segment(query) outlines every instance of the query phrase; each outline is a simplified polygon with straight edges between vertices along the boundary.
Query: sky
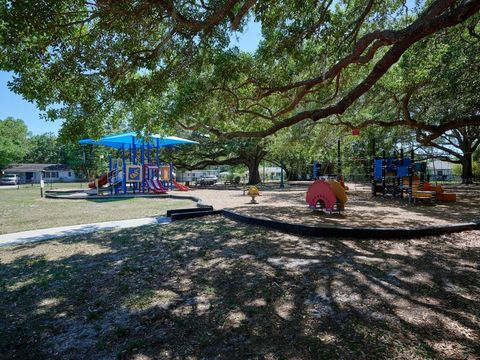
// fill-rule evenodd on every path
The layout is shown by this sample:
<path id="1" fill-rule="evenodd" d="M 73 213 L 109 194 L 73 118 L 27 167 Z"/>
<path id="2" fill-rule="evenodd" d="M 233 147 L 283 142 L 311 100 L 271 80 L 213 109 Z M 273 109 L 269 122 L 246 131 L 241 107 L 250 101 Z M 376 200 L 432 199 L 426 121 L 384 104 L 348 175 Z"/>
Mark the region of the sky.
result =
<path id="1" fill-rule="evenodd" d="M 61 125 L 58 123 L 48 122 L 40 118 L 40 112 L 34 104 L 24 100 L 22 96 L 14 93 L 9 90 L 7 86 L 8 81 L 12 80 L 12 74 L 4 71 L 0 71 L 0 120 L 10 116 L 24 120 L 32 134 L 39 134 L 47 132 L 52 132 L 56 133 Z"/>

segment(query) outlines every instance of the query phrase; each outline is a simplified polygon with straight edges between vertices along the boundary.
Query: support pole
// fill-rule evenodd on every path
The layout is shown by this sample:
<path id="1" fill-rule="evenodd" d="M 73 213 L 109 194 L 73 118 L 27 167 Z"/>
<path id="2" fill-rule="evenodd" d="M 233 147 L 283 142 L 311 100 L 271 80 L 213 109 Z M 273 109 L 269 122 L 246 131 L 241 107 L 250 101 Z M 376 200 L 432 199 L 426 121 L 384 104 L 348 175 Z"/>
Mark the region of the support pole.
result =
<path id="1" fill-rule="evenodd" d="M 137 152 L 135 141 L 135 137 L 132 137 L 132 165 L 136 165 L 137 161 L 136 162 Z M 137 183 L 133 183 L 133 192 L 135 193 L 137 187 Z"/>
<path id="2" fill-rule="evenodd" d="M 145 183 L 144 179 L 145 177 L 144 156 L 145 148 L 144 150 L 144 145 L 142 142 L 141 153 L 141 158 L 142 172 L 141 170 L 142 180 L 141 187 L 143 194 L 145 191 Z"/>
<path id="3" fill-rule="evenodd" d="M 173 188 L 173 163 L 174 162 L 170 161 L 170 177 L 169 175 L 170 179 L 169 179 L 170 181 L 170 189 L 172 192 Z"/>
<path id="4" fill-rule="evenodd" d="M 116 195 L 116 189 L 114 188 L 115 184 L 118 180 L 117 178 L 118 174 L 118 165 L 116 160 L 113 167 L 113 173 L 114 175 L 113 182 L 111 190 L 111 195 L 114 191 Z"/>
<path id="5" fill-rule="evenodd" d="M 160 166 L 159 159 L 159 138 L 156 138 L 156 166 L 158 167 Z M 159 177 L 160 179 L 160 174 L 158 175 Z M 160 171 L 159 169 L 158 171 Z"/>
<path id="6" fill-rule="evenodd" d="M 398 175 L 397 173 L 399 187 L 400 189 L 400 197 L 403 201 L 404 196 L 403 183 L 403 176 L 402 178 L 398 177 Z M 402 147 L 400 150 L 400 166 L 403 167 L 404 165 L 404 152 Z"/>
<path id="7" fill-rule="evenodd" d="M 370 171 L 371 179 L 371 191 L 373 196 L 376 196 L 376 189 L 375 170 L 375 160 L 376 152 L 375 139 L 373 139 L 372 142 L 372 154 Z"/>
<path id="8" fill-rule="evenodd" d="M 109 184 L 110 188 L 110 195 L 112 195 L 113 191 L 113 183 L 111 178 L 112 170 L 112 157 L 110 153 L 108 156 L 109 168 L 109 170 L 107 174 L 107 184 Z"/>
<path id="9" fill-rule="evenodd" d="M 280 182 L 280 188 L 283 189 L 285 187 L 284 182 L 283 172 L 283 168 L 281 166 Z"/>
<path id="10" fill-rule="evenodd" d="M 337 174 L 339 177 L 342 173 L 341 153 L 341 141 L 342 140 L 338 139 L 337 144 Z"/>
<path id="11" fill-rule="evenodd" d="M 411 159 L 409 169 L 409 180 L 408 199 L 410 204 L 414 203 L 413 202 L 413 179 L 414 159 L 414 151 L 412 147 L 411 152 Z"/>
<path id="12" fill-rule="evenodd" d="M 122 144 L 122 169 L 123 175 L 122 182 L 122 186 L 124 194 L 126 193 L 126 169 L 125 152 L 125 146 L 126 145 Z"/>
<path id="13" fill-rule="evenodd" d="M 383 150 L 382 157 L 382 196 L 385 197 L 386 193 L 386 163 L 387 165 L 386 158 L 386 152 L 387 151 Z"/>

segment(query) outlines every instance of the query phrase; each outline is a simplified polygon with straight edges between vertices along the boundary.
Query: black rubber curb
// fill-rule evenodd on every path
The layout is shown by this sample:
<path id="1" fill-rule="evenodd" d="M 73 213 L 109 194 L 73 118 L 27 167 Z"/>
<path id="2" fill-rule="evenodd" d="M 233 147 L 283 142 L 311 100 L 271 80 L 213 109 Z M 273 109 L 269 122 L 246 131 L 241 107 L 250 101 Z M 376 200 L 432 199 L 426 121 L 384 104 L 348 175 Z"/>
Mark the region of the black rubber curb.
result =
<path id="1" fill-rule="evenodd" d="M 79 198 L 60 196 L 46 192 L 46 197 L 56 199 L 84 200 L 93 199 L 125 198 L 125 199 L 138 197 L 147 198 L 163 198 L 186 199 L 193 201 L 197 203 L 197 208 L 192 208 L 192 211 L 172 213 L 171 220 L 174 221 L 183 219 L 196 218 L 204 216 L 221 214 L 230 219 L 247 224 L 261 226 L 286 233 L 304 236 L 325 237 L 344 237 L 356 239 L 407 239 L 438 235 L 460 232 L 470 230 L 480 229 L 480 220 L 474 222 L 418 228 L 385 228 L 321 227 L 289 223 L 281 221 L 258 218 L 240 214 L 230 210 L 213 210 L 212 206 L 204 203 L 197 197 L 184 195 L 158 194 L 131 194 L 125 195 L 103 196 L 89 195 L 88 198 Z"/>
<path id="2" fill-rule="evenodd" d="M 211 205 L 205 204 L 199 198 L 192 196 L 185 195 L 165 194 L 128 194 L 106 195 L 90 195 L 83 197 L 72 197 L 66 195 L 78 192 L 80 191 L 45 191 L 45 197 L 52 199 L 75 200 L 96 200 L 101 199 L 105 200 L 110 199 L 120 199 L 143 198 L 162 198 L 183 199 L 190 200 L 197 203 L 197 207 L 211 207 Z"/>
<path id="3" fill-rule="evenodd" d="M 213 211 L 213 207 L 212 206 L 208 206 L 208 207 L 197 208 L 193 208 L 175 209 L 167 210 L 167 217 L 171 217 L 171 215 L 181 213 L 198 212 Z"/>
<path id="4" fill-rule="evenodd" d="M 446 225 L 424 228 L 363 228 L 341 227 L 334 228 L 332 227 L 317 227 L 299 224 L 295 224 L 273 220 L 257 218 L 237 213 L 231 210 L 223 210 L 222 213 L 227 218 L 247 224 L 261 226 L 272 229 L 291 234 L 306 236 L 323 237 L 345 237 L 359 239 L 396 239 L 409 238 L 407 239 L 437 235 L 480 229 L 480 221 L 450 225 Z"/>
<path id="5" fill-rule="evenodd" d="M 171 222 L 179 220 L 196 218 L 205 216 L 216 215 L 222 214 L 222 210 L 209 210 L 207 211 L 197 211 L 185 212 L 173 213 L 171 216 Z"/>

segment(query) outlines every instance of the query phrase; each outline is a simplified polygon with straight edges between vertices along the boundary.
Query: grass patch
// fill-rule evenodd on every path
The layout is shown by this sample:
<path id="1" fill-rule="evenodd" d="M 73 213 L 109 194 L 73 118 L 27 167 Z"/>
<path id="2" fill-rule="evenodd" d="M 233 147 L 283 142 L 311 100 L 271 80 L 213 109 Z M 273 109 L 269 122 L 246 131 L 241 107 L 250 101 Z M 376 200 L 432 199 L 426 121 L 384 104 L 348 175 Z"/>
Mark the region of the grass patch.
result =
<path id="1" fill-rule="evenodd" d="M 70 200 L 41 198 L 39 189 L 30 185 L 24 185 L 18 189 L 0 189 L 1 205 L 0 210 L 0 234 L 47 228 L 109 221 L 165 215 L 167 210 L 192 206 L 193 202 L 188 200 L 136 198 L 116 200 L 112 201 L 108 199 L 95 201 L 87 200 Z M 71 184 L 60 184 L 66 186 Z"/>

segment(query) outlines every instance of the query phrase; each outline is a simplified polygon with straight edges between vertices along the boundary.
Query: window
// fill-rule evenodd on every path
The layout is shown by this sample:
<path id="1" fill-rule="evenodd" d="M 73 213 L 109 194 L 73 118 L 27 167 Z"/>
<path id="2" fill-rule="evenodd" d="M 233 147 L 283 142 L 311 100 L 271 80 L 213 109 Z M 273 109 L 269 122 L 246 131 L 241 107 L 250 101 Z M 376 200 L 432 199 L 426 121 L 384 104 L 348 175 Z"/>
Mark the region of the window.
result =
<path id="1" fill-rule="evenodd" d="M 58 178 L 59 176 L 58 177 L 58 172 L 52 171 L 46 171 L 45 174 L 45 178 Z"/>
<path id="2" fill-rule="evenodd" d="M 72 176 L 70 170 L 68 173 L 68 177 L 71 177 Z"/>

